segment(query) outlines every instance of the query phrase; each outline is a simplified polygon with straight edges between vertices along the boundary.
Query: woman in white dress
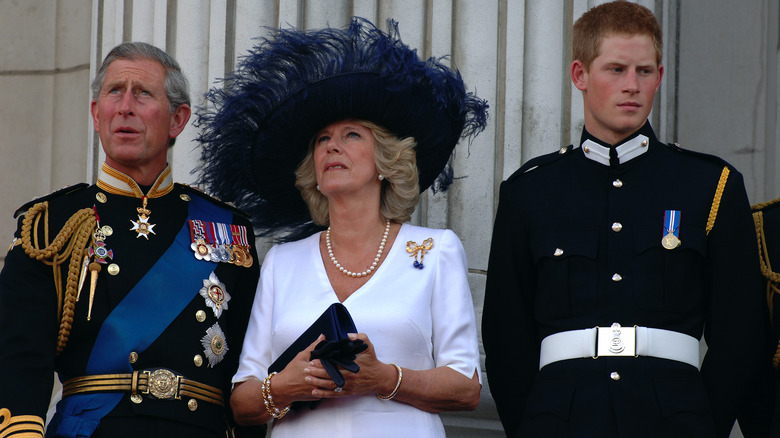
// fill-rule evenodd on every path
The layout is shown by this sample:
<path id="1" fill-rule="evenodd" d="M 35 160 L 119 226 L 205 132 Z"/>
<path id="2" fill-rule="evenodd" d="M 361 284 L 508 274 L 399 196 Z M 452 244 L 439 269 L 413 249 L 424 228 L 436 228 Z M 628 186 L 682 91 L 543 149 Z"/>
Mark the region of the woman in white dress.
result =
<path id="1" fill-rule="evenodd" d="M 423 61 L 399 39 L 395 22 L 386 34 L 363 19 L 353 19 L 350 28 L 309 31 L 284 30 L 254 49 L 227 83 L 232 87 L 209 94 L 216 111 L 202 115 L 205 183 L 219 196 L 252 213 L 259 234 L 273 234 L 285 243 L 274 246 L 265 258 L 231 398 L 235 418 L 241 424 L 264 424 L 273 420 L 272 437 L 444 437 L 438 412 L 476 409 L 481 386 L 475 315 L 467 279 L 467 261 L 459 238 L 451 231 L 408 225 L 421 193 L 435 182 L 443 190 L 453 179 L 446 163 L 460 138 L 475 135 L 485 127 L 487 103 L 466 92 L 460 75 L 433 59 Z M 358 332 L 348 336 L 368 347 L 353 360 L 360 367 L 356 374 L 342 369 L 344 384 L 339 388 L 319 360 L 309 358 L 322 336 L 295 356 L 280 372 L 269 373 L 269 367 L 332 303 L 342 303 L 350 313 Z M 241 120 L 243 133 L 226 138 L 225 115 Z M 242 137 L 252 145 L 244 156 L 233 157 L 229 165 L 223 161 L 228 150 L 241 151 Z M 264 108 L 245 109 L 247 95 Z M 306 215 L 296 215 L 295 203 L 306 203 Z M 287 175 L 294 165 L 296 194 L 289 191 L 293 183 Z M 317 402 L 293 410 L 292 402 Z"/>

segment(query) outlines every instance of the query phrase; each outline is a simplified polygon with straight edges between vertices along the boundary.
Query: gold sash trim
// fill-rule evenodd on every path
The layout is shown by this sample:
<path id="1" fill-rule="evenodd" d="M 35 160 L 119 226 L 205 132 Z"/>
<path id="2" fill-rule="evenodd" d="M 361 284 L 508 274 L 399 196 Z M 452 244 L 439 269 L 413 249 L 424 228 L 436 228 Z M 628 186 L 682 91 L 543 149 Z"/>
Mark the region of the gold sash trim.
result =
<path id="1" fill-rule="evenodd" d="M 12 416 L 10 410 L 3 407 L 0 411 L 0 438 L 12 437 L 15 438 L 40 438 L 44 437 L 44 422 L 42 418 L 32 415 L 26 415 Z"/>

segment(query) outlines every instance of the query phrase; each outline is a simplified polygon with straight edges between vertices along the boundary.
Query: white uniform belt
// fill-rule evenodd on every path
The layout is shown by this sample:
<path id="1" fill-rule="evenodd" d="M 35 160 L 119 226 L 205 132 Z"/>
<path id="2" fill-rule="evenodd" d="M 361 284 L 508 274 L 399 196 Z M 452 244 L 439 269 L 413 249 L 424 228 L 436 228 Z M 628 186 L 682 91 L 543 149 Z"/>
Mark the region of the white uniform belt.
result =
<path id="1" fill-rule="evenodd" d="M 616 323 L 609 327 L 599 327 L 561 332 L 545 337 L 541 343 L 540 362 L 540 369 L 549 364 L 558 361 L 579 358 L 596 358 L 604 356 L 648 356 L 679 361 L 693 366 L 698 369 L 700 365 L 699 352 L 699 341 L 695 338 L 686 334 L 662 329 L 635 326 L 631 327 L 622 327 Z"/>

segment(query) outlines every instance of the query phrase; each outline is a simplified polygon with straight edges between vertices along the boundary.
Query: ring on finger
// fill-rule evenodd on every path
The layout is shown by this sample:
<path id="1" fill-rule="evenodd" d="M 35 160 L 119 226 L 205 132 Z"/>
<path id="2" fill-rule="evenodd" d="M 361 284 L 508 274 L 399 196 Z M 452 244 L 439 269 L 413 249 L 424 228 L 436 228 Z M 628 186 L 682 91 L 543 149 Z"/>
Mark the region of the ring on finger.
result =
<path id="1" fill-rule="evenodd" d="M 339 393 L 342 392 L 342 387 L 337 387 L 333 389 L 333 392 Z"/>

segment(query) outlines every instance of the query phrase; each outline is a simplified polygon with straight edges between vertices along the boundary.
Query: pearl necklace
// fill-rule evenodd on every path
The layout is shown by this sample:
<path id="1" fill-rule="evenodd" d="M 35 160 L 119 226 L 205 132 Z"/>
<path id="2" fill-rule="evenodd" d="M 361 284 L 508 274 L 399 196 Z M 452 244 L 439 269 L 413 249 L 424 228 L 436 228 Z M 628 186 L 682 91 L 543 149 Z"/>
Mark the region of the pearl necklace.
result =
<path id="1" fill-rule="evenodd" d="M 390 228 L 390 220 L 387 220 L 384 232 L 375 259 L 369 268 L 362 272 L 353 272 L 346 269 L 338 262 L 333 252 L 330 237 L 331 228 L 328 226 L 325 237 L 329 257 L 338 270 L 342 273 L 350 277 L 358 278 L 367 276 L 372 273 L 378 264 L 384 249 L 388 236 Z"/>

